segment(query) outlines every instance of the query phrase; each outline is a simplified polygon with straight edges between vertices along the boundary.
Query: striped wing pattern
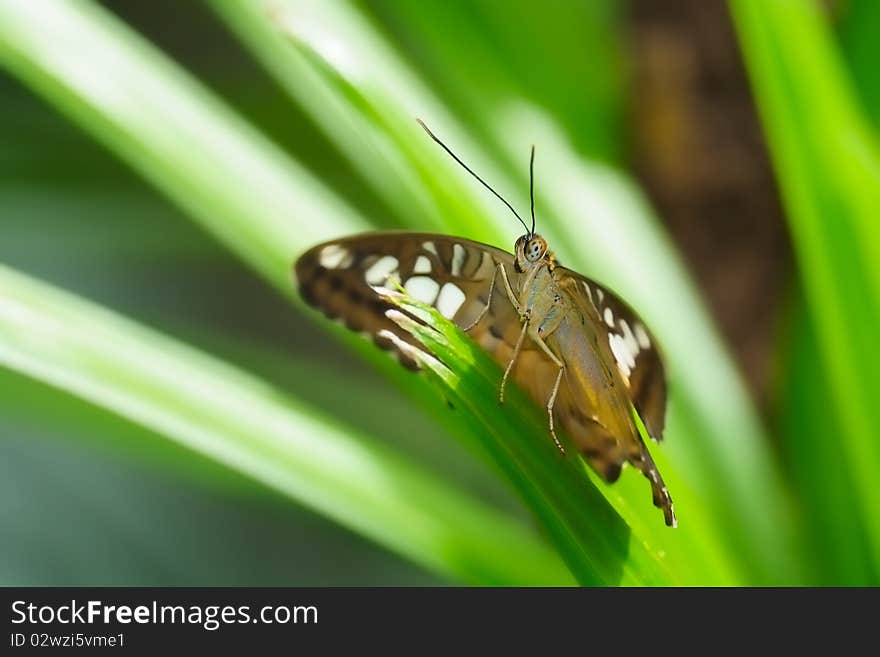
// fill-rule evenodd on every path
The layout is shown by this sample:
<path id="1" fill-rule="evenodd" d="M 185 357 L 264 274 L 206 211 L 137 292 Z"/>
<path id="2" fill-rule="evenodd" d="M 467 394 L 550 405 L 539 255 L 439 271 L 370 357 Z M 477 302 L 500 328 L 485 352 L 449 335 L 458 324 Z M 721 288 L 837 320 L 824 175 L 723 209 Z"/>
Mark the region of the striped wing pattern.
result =
<path id="1" fill-rule="evenodd" d="M 330 317 L 343 321 L 349 329 L 369 335 L 380 347 L 393 351 L 404 366 L 417 370 L 418 362 L 400 346 L 400 341 L 418 347 L 415 339 L 384 314 L 391 306 L 373 290 L 394 281 L 403 286 L 412 297 L 436 307 L 440 313 L 463 328 L 470 327 L 469 335 L 504 368 L 510 362 L 522 324 L 499 279 L 489 300 L 489 290 L 499 262 L 504 265 L 514 291 L 519 291 L 522 275 L 515 272 L 513 256 L 505 251 L 472 241 L 427 233 L 391 232 L 358 235 L 315 246 L 300 257 L 295 266 L 295 276 L 303 299 Z M 593 468 L 608 482 L 616 481 L 625 462 L 633 464 L 651 480 L 655 504 L 664 508 L 667 524 L 674 523 L 671 500 L 632 419 L 630 404 L 635 407 L 653 439 L 662 437 L 666 395 L 663 368 L 652 337 L 632 309 L 610 291 L 570 270 L 556 267 L 558 287 L 567 298 L 566 318 L 546 342 L 566 365 L 554 416 Z M 558 369 L 537 345 L 526 339 L 510 376 L 542 407 L 546 406 Z M 475 326 L 471 326 L 489 302 L 489 309 Z"/>
<path id="2" fill-rule="evenodd" d="M 301 256 L 295 266 L 295 276 L 301 295 L 306 302 L 322 310 L 329 318 L 342 320 L 349 329 L 369 335 L 380 347 L 393 351 L 405 367 L 417 369 L 419 364 L 405 351 L 401 351 L 396 342 L 385 337 L 389 332 L 408 344 L 417 345 L 413 337 L 384 315 L 392 307 L 376 294 L 374 287 L 390 287 L 391 280 L 405 287 L 410 296 L 437 308 L 440 313 L 463 327 L 471 323 L 485 306 L 490 282 L 498 260 L 512 266 L 512 257 L 499 249 L 466 240 L 459 240 L 433 234 L 385 232 L 354 236 L 318 245 Z M 518 317 L 512 312 L 513 321 L 518 324 Z"/>

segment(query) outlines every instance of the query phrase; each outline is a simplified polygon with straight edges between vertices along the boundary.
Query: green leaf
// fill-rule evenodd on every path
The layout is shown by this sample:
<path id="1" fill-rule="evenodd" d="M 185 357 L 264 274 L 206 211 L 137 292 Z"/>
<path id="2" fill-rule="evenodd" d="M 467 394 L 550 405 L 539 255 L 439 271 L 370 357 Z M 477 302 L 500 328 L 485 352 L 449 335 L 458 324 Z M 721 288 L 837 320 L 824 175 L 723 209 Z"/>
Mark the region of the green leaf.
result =
<path id="1" fill-rule="evenodd" d="M 215 97 L 207 89 L 125 25 L 91 2 L 39 0 L 0 3 L 0 63 L 147 179 L 281 291 L 290 296 L 289 270 L 293 254 L 306 245 L 334 234 L 366 229 L 368 225 L 358 213 Z"/>
<path id="2" fill-rule="evenodd" d="M 880 52 L 877 35 L 880 30 L 880 4 L 872 0 L 850 0 L 843 9 L 838 32 L 844 56 L 858 93 L 864 113 L 873 123 L 875 130 L 880 126 L 880 71 L 876 65 Z"/>
<path id="3" fill-rule="evenodd" d="M 543 108 L 564 126 L 576 149 L 603 161 L 620 161 L 626 154 L 625 124 L 628 81 L 625 43 L 619 33 L 625 26 L 626 6 L 618 0 L 591 0 L 587 2 L 455 2 L 403 3 L 392 0 L 362 0 L 365 14 L 376 21 L 402 55 L 470 128 L 483 139 L 495 139 L 493 121 L 499 108 L 517 98 Z M 523 42 L 524 26 L 528 26 L 527 48 Z M 523 157 L 519 157 L 514 171 L 520 171 Z"/>
<path id="4" fill-rule="evenodd" d="M 0 267 L 0 364 L 47 383 L 110 410 L 251 477 L 309 507 L 439 573 L 473 583 L 514 585 L 569 584 L 571 578 L 554 553 L 516 522 L 447 485 L 349 427 L 344 427 L 317 411 L 285 398 L 280 392 L 245 373 L 85 301 Z"/>
<path id="5" fill-rule="evenodd" d="M 852 503 L 858 496 L 848 469 L 837 466 L 840 456 L 837 441 L 829 438 L 841 435 L 844 431 L 834 405 L 827 402 L 831 394 L 828 375 L 821 359 L 816 357 L 819 347 L 815 329 L 803 298 L 798 298 L 785 332 L 785 376 L 780 408 L 783 445 L 799 495 L 815 548 L 816 570 L 821 584 L 831 586 L 859 586 L 873 581 L 869 544 L 859 510 Z"/>
<path id="6" fill-rule="evenodd" d="M 880 576 L 880 490 L 876 483 L 880 461 L 880 443 L 876 436 L 874 411 L 876 390 L 880 389 L 880 352 L 876 347 L 876 327 L 880 325 L 880 235 L 877 220 L 880 215 L 880 161 L 876 141 L 857 102 L 818 4 L 803 2 L 767 2 L 736 0 L 731 6 L 780 184 L 823 371 L 827 372 L 830 395 L 826 401 L 843 430 L 833 437 L 812 430 L 789 438 L 793 449 L 804 452 L 795 464 L 843 469 L 854 493 L 843 506 L 857 519 L 847 540 L 854 542 L 862 529 L 866 532 L 875 580 Z M 832 441 L 836 447 L 833 460 L 817 463 L 828 450 L 820 442 Z M 810 488 L 835 479 L 809 479 Z M 820 509 L 826 513 L 836 513 L 837 506 Z"/>

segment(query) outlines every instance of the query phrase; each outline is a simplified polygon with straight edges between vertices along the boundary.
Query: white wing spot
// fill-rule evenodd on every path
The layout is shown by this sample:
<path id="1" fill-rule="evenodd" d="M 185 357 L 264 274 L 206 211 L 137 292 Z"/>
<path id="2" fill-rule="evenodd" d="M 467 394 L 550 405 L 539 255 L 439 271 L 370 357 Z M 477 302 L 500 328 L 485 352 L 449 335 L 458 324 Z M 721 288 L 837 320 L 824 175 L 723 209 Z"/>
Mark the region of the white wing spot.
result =
<path id="1" fill-rule="evenodd" d="M 320 265 L 328 269 L 347 268 L 353 263 L 353 254 L 346 248 L 337 244 L 332 244 L 322 248 L 319 258 Z"/>
<path id="2" fill-rule="evenodd" d="M 640 347 L 636 339 L 627 322 L 621 319 L 619 322 L 623 335 L 624 343 L 628 350 L 633 356 L 634 360 L 637 357 L 640 351 Z"/>
<path id="3" fill-rule="evenodd" d="M 436 247 L 433 241 L 426 241 L 422 243 L 422 248 L 426 251 L 434 255 L 439 257 Z"/>
<path id="4" fill-rule="evenodd" d="M 459 244 L 457 243 L 453 245 L 453 253 L 451 265 L 451 274 L 456 277 L 461 276 L 461 269 L 465 259 L 466 253 L 464 248 Z"/>
<path id="5" fill-rule="evenodd" d="M 420 274 L 426 274 L 431 272 L 431 264 L 430 260 L 425 256 L 421 255 L 417 257 L 413 270 L 413 273 Z"/>
<path id="6" fill-rule="evenodd" d="M 600 304 L 603 302 L 604 298 L 604 293 L 602 289 L 597 287 L 596 290 L 597 297 Z"/>
<path id="7" fill-rule="evenodd" d="M 614 328 L 614 321 L 613 314 L 610 308 L 606 307 L 604 311 L 604 321 L 610 328 Z"/>
<path id="8" fill-rule="evenodd" d="M 371 285 L 379 285 L 385 283 L 389 276 L 398 268 L 398 259 L 389 255 L 384 255 L 365 271 L 365 278 L 366 282 Z"/>
<path id="9" fill-rule="evenodd" d="M 587 296 L 590 300 L 592 303 L 592 294 L 591 289 L 587 283 L 583 282 L 582 284 L 587 294 Z"/>
<path id="10" fill-rule="evenodd" d="M 651 345 L 649 337 L 643 325 L 637 322 L 634 327 L 634 334 L 637 341 L 639 345 L 642 349 L 648 349 Z"/>
<path id="11" fill-rule="evenodd" d="M 630 353 L 627 349 L 623 338 L 616 334 L 609 334 L 609 343 L 620 372 L 628 381 L 634 362 Z"/>
<path id="12" fill-rule="evenodd" d="M 435 305 L 441 314 L 448 319 L 452 319 L 466 299 L 464 292 L 459 287 L 452 283 L 445 283 L 441 289 Z"/>
<path id="13" fill-rule="evenodd" d="M 434 280 L 427 276 L 413 276 L 407 280 L 404 286 L 410 296 L 423 303 L 429 304 L 433 304 L 439 292 L 439 284 Z"/>

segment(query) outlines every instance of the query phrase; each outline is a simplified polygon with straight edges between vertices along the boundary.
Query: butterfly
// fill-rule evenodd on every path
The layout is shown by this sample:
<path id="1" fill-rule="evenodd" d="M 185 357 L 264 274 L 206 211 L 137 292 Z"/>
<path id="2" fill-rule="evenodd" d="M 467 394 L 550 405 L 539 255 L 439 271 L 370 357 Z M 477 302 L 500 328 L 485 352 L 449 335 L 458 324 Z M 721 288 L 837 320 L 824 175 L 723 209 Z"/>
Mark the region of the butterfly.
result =
<path id="1" fill-rule="evenodd" d="M 624 464 L 631 464 L 650 481 L 654 504 L 661 509 L 667 526 L 677 525 L 672 499 L 638 429 L 633 408 L 653 441 L 661 441 L 665 422 L 666 390 L 664 370 L 656 341 L 634 310 L 608 288 L 558 264 L 545 239 L 535 232 L 534 197 L 534 146 L 530 158 L 531 227 L 527 226 L 512 206 L 465 164 L 419 120 L 430 137 L 510 209 L 527 231 L 514 243 L 514 253 L 466 239 L 431 233 L 403 232 L 372 232 L 330 241 L 312 247 L 298 259 L 293 270 L 302 298 L 331 318 L 341 319 L 349 329 L 369 335 L 377 345 L 395 353 L 403 366 L 418 370 L 419 364 L 409 346 L 418 348 L 417 340 L 386 315 L 393 306 L 378 293 L 391 282 L 404 288 L 409 296 L 430 305 L 461 328 L 505 370 L 499 385 L 499 399 L 503 401 L 505 386 L 510 378 L 547 411 L 549 435 L 564 453 L 555 428 L 562 428 L 591 467 L 609 484 L 619 479 Z"/>

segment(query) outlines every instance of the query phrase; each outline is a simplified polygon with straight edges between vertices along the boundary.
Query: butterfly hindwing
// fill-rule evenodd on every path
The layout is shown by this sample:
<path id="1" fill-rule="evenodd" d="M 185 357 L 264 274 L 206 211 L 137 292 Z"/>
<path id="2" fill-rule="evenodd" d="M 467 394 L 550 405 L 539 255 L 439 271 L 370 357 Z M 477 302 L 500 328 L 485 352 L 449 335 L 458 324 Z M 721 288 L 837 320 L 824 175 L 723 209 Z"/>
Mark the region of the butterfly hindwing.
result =
<path id="1" fill-rule="evenodd" d="M 560 267 L 560 277 L 568 277 L 578 283 L 571 286 L 574 294 L 583 296 L 585 304 L 590 304 L 596 312 L 596 319 L 604 328 L 607 333 L 607 345 L 620 372 L 631 400 L 651 437 L 657 441 L 661 441 L 665 422 L 666 399 L 667 395 L 664 369 L 656 341 L 645 324 L 633 309 L 613 292 L 596 282 L 573 271 Z"/>
<path id="2" fill-rule="evenodd" d="M 608 482 L 616 481 L 625 463 L 633 465 L 651 482 L 654 504 L 662 509 L 667 525 L 676 523 L 671 497 L 634 420 L 632 409 L 636 409 L 652 436 L 661 437 L 665 408 L 651 405 L 659 398 L 666 398 L 662 367 L 655 350 L 652 354 L 647 331 L 633 311 L 605 288 L 569 270 L 556 266 L 553 272 L 560 304 L 566 310 L 564 319 L 546 341 L 553 352 L 562 355 L 566 366 L 554 413 L 590 465 Z M 645 334 L 640 343 L 632 333 L 637 325 Z M 643 385 L 649 386 L 650 396 L 644 393 Z M 656 357 L 656 368 L 650 367 Z"/>

